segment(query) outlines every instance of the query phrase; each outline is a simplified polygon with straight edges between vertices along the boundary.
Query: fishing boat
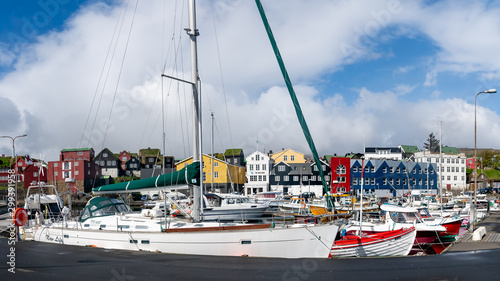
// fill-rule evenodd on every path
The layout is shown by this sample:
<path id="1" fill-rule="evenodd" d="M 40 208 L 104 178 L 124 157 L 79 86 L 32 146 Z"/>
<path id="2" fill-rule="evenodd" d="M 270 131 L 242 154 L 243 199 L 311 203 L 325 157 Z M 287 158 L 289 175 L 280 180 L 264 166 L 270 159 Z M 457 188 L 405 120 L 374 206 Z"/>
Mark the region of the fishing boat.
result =
<path id="1" fill-rule="evenodd" d="M 132 212 L 122 201 L 98 196 L 90 199 L 77 221 L 61 221 L 38 226 L 34 233 L 34 241 L 63 244 L 129 250 L 142 250 L 177 254 L 266 257 L 275 258 L 327 258 L 330 254 L 331 249 L 339 228 L 337 224 L 290 224 L 236 223 L 208 222 L 203 220 L 202 191 L 202 171 L 200 142 L 201 136 L 199 92 L 199 79 L 197 61 L 197 36 L 195 0 L 191 0 L 189 4 L 190 26 L 186 29 L 191 41 L 192 77 L 190 83 L 193 89 L 193 163 L 175 172 L 145 179 L 108 185 L 92 189 L 93 195 L 153 191 L 157 192 L 169 190 L 178 186 L 192 190 L 193 207 L 188 219 L 180 219 L 176 217 L 158 218 L 142 216 Z M 267 30 L 270 30 L 261 5 L 257 0 L 257 4 Z M 317 154 L 314 149 L 313 154 Z"/>
<path id="2" fill-rule="evenodd" d="M 396 256 L 405 256 L 409 254 L 413 246 L 416 235 L 416 230 L 414 226 L 406 229 L 402 228 L 397 230 L 388 231 L 366 235 L 360 235 L 350 234 L 342 236 L 340 239 L 335 241 L 332 248 L 330 256 L 333 257 L 373 257 Z"/>

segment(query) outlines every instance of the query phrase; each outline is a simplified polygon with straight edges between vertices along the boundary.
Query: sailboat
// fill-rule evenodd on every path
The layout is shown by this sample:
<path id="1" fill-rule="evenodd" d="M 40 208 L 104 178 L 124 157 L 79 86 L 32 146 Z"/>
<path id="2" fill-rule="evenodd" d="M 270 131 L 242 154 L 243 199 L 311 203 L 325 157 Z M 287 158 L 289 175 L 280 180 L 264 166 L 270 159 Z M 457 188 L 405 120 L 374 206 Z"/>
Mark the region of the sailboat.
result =
<path id="1" fill-rule="evenodd" d="M 98 196 L 89 200 L 81 215 L 77 221 L 62 221 L 39 226 L 34 232 L 34 241 L 73 245 L 128 250 L 141 250 L 177 254 L 228 256 L 240 256 L 282 258 L 327 258 L 339 228 L 336 224 L 298 224 L 286 225 L 209 222 L 203 220 L 202 195 L 202 183 L 199 177 L 202 173 L 200 141 L 201 134 L 199 96 L 199 82 L 197 61 L 197 37 L 195 0 L 189 0 L 190 27 L 186 30 L 191 40 L 192 72 L 191 83 L 193 90 L 193 140 L 193 163 L 176 172 L 147 179 L 109 185 L 92 189 L 95 195 L 111 193 L 125 193 L 152 190 L 158 191 L 170 189 L 174 186 L 186 186 L 193 190 L 193 206 L 190 221 L 171 217 L 161 218 L 145 217 L 131 211 L 122 201 Z"/>

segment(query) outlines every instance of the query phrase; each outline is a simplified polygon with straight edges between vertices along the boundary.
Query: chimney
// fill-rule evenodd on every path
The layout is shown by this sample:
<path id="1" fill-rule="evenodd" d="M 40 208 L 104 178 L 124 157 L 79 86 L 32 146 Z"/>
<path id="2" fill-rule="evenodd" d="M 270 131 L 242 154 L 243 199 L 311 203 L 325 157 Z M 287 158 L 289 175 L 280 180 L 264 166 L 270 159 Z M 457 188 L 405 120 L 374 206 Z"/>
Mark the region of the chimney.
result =
<path id="1" fill-rule="evenodd" d="M 2 158 L 5 158 L 5 154 L 2 154 Z"/>

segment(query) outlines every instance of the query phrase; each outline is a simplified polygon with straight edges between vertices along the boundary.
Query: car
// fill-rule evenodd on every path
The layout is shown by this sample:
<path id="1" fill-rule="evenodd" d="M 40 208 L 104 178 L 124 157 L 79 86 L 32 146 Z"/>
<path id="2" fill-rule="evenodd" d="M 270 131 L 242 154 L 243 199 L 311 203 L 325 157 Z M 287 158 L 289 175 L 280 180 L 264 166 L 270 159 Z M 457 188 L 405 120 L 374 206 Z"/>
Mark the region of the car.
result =
<path id="1" fill-rule="evenodd" d="M 151 200 L 159 200 L 159 195 L 158 194 L 154 194 L 151 198 Z"/>
<path id="2" fill-rule="evenodd" d="M 146 194 L 141 197 L 141 201 L 143 201 L 150 200 L 150 196 L 147 194 Z"/>

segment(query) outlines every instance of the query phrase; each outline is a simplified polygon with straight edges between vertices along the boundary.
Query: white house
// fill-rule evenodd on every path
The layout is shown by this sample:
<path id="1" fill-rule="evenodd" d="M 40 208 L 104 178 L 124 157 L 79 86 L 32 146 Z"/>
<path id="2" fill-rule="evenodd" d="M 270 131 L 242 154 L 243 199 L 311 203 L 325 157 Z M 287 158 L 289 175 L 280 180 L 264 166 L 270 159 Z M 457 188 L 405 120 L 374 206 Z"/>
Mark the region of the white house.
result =
<path id="1" fill-rule="evenodd" d="M 458 153 L 454 154 L 442 153 L 441 154 L 433 152 L 426 150 L 414 154 L 415 161 L 420 162 L 437 163 L 437 168 L 439 176 L 438 181 L 438 185 L 447 190 L 465 190 L 466 186 L 466 157 L 464 153 Z"/>
<path id="2" fill-rule="evenodd" d="M 270 170 L 274 161 L 266 154 L 257 150 L 246 158 L 246 174 L 247 182 L 245 183 L 244 190 L 245 195 L 249 195 L 269 191 L 269 178 Z"/>
<path id="3" fill-rule="evenodd" d="M 398 161 L 403 159 L 403 153 L 400 147 L 366 147 L 365 150 L 364 155 L 365 153 L 365 159 L 379 159 L 394 160 Z"/>

